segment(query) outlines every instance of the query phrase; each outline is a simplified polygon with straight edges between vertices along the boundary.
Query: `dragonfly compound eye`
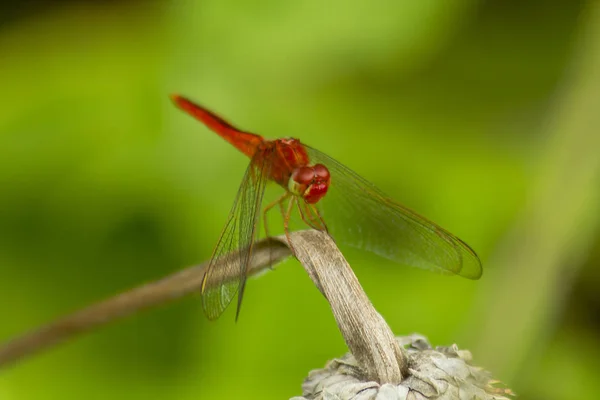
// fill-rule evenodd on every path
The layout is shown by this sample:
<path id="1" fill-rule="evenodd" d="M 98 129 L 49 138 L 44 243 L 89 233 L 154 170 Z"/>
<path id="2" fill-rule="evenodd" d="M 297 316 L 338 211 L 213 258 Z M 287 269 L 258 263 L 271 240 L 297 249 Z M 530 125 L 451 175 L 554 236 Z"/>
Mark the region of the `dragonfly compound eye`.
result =
<path id="1" fill-rule="evenodd" d="M 328 190 L 329 184 L 325 182 L 321 182 L 319 183 L 314 183 L 308 187 L 303 196 L 305 201 L 310 204 L 314 204 L 318 202 L 321 198 L 325 196 Z"/>
<path id="2" fill-rule="evenodd" d="M 298 184 L 303 185 L 309 185 L 313 181 L 315 177 L 315 173 L 314 169 L 310 167 L 305 166 L 303 167 L 296 168 L 293 172 L 291 176 L 291 180 Z"/>
<path id="3" fill-rule="evenodd" d="M 324 182 L 329 182 L 330 180 L 330 173 L 328 169 L 324 165 L 320 164 L 316 164 L 313 168 L 314 170 L 315 176 L 319 181 L 319 179 L 323 181 Z"/>
<path id="4" fill-rule="evenodd" d="M 288 188 L 291 193 L 298 196 L 302 196 L 309 186 L 313 181 L 315 177 L 315 173 L 313 169 L 309 167 L 304 166 L 295 169 L 292 173 L 289 180 L 288 184 Z"/>
<path id="5" fill-rule="evenodd" d="M 328 190 L 330 182 L 330 174 L 328 169 L 324 165 L 320 164 L 317 164 L 311 168 L 314 175 L 311 183 L 306 190 L 303 195 L 305 201 L 310 204 L 314 204 L 318 202 L 321 198 L 325 196 Z"/>

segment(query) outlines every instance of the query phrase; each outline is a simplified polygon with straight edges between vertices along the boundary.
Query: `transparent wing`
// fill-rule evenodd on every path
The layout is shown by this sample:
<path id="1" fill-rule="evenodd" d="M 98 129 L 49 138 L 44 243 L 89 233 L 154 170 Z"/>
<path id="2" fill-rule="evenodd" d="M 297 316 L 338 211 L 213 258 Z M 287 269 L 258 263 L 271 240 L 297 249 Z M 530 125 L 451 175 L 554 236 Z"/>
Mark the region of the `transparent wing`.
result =
<path id="1" fill-rule="evenodd" d="M 235 295 L 239 292 L 236 319 L 238 318 L 242 301 L 253 244 L 257 233 L 257 224 L 270 165 L 270 160 L 261 156 L 258 150 L 250 162 L 245 174 L 223 231 L 217 244 L 205 275 L 202 287 L 202 299 L 204 311 L 208 318 L 213 320 L 219 317 L 231 302 Z"/>
<path id="2" fill-rule="evenodd" d="M 312 163 L 321 163 L 329 169 L 331 176 L 331 183 L 327 194 L 318 204 L 329 231 L 336 240 L 358 248 L 372 252 L 401 264 L 435 271 L 448 274 L 456 274 L 471 279 L 478 279 L 482 273 L 481 263 L 477 255 L 465 242 L 439 226 L 391 199 L 372 184 L 345 166 L 317 150 L 305 145 Z"/>

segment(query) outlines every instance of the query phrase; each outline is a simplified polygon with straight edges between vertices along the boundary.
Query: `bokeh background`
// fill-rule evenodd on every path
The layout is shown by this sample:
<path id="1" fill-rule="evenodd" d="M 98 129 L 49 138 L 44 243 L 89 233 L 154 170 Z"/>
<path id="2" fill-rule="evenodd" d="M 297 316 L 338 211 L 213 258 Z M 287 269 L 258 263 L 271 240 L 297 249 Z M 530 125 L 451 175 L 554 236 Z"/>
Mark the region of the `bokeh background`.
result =
<path id="1" fill-rule="evenodd" d="M 456 343 L 473 351 L 475 363 L 487 368 L 525 399 L 595 399 L 600 391 L 600 297 L 599 176 L 600 158 L 600 6 L 597 1 L 549 0 L 413 0 L 254 2 L 240 0 L 132 1 L 39 0 L 1 3 L 0 8 L 0 341 L 115 293 L 208 259 L 221 230 L 248 161 L 214 134 L 173 107 L 167 96 L 176 91 L 209 106 L 241 127 L 271 137 L 296 136 L 351 167 L 395 198 L 460 236 L 479 252 L 486 270 L 477 283 L 396 266 L 348 249 L 347 255 L 370 298 L 397 334 L 423 333 L 436 345 Z M 0 399 L 109 399 L 286 398 L 300 394 L 304 376 L 347 351 L 326 303 L 296 261 L 290 260 L 248 285 L 240 320 L 236 325 L 232 306 L 218 322 L 207 322 L 197 296 L 121 321 L 0 372 Z"/>

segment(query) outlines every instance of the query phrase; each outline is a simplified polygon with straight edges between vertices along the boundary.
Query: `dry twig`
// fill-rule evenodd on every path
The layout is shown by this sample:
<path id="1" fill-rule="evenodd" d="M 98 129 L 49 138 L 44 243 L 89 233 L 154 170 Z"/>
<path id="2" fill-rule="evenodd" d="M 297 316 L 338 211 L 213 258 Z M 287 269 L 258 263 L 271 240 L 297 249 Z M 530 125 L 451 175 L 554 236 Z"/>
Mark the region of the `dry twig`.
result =
<path id="1" fill-rule="evenodd" d="M 355 356 L 368 379 L 383 383 L 399 383 L 402 379 L 402 374 L 407 368 L 404 355 L 393 336 L 392 332 L 383 319 L 374 309 L 349 266 L 332 239 L 323 232 L 311 230 L 291 233 L 296 255 L 314 282 L 329 302 L 341 332 L 350 350 Z M 165 303 L 200 290 L 207 263 L 180 271 L 157 281 L 143 285 L 88 307 L 8 342 L 0 348 L 0 367 L 8 365 L 28 356 L 33 355 L 76 336 L 142 310 Z M 249 274 L 254 274 L 282 260 L 291 254 L 284 237 L 261 241 L 255 244 Z M 216 271 L 233 270 L 216 266 Z"/>

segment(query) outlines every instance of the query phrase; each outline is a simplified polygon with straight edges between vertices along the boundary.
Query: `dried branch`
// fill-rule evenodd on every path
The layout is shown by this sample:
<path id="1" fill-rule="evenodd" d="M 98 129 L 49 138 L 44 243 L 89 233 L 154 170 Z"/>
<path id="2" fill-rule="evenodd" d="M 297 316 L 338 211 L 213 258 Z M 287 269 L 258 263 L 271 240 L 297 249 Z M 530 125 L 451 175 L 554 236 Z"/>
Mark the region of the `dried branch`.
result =
<path id="1" fill-rule="evenodd" d="M 374 309 L 349 266 L 330 236 L 320 231 L 311 230 L 291 233 L 294 253 L 317 287 L 329 302 L 339 328 L 352 354 L 328 363 L 325 369 L 312 371 L 303 386 L 303 396 L 294 399 L 324 399 L 333 394 L 346 398 L 351 395 L 355 398 L 395 398 L 451 399 L 459 397 L 489 400 L 494 399 L 505 399 L 513 393 L 505 387 L 499 387 L 489 373 L 470 364 L 471 357 L 469 351 L 459 350 L 456 346 L 432 348 L 422 336 L 417 335 L 396 339 L 383 319 Z M 165 303 L 200 290 L 207 263 L 181 271 L 155 282 L 144 285 L 98 303 L 8 342 L 0 348 L 0 368 L 42 351 L 76 336 L 141 310 Z M 255 243 L 249 274 L 255 274 L 289 256 L 291 252 L 284 236 Z M 232 275 L 221 277 L 225 279 L 237 278 Z M 217 267 L 216 271 L 232 270 Z"/>
<path id="2" fill-rule="evenodd" d="M 375 310 L 348 264 L 329 235 L 318 231 L 295 232 L 292 240 L 296 256 L 307 271 L 312 280 L 329 302 L 340 330 L 350 351 L 356 359 L 364 374 L 364 378 L 381 383 L 400 383 L 408 368 L 405 354 L 398 344 L 391 330 L 379 313 Z"/>
<path id="3" fill-rule="evenodd" d="M 145 309 L 164 304 L 189 294 L 199 292 L 208 262 L 184 269 L 157 281 L 146 284 L 99 302 L 14 339 L 0 346 L 0 367 L 4 367 L 28 356 L 33 355 L 74 337 Z M 257 242 L 254 247 L 253 257 L 250 267 L 250 274 L 255 274 L 291 255 L 290 251 L 286 244 L 281 240 L 270 239 Z M 217 270 L 223 271 L 227 269 L 219 269 L 217 264 Z"/>
<path id="4" fill-rule="evenodd" d="M 402 374 L 407 371 L 406 357 L 394 338 L 392 332 L 383 319 L 375 310 L 365 294 L 348 264 L 331 238 L 323 232 L 311 230 L 291 233 L 291 237 L 296 255 L 316 285 L 329 302 L 341 332 L 350 350 L 355 357 L 366 378 L 382 383 L 399 383 L 402 379 Z M 8 365 L 28 356 L 33 355 L 76 336 L 142 310 L 172 301 L 183 296 L 200 290 L 207 263 L 180 271 L 157 281 L 133 289 L 74 313 L 13 340 L 0 347 L 0 367 Z M 291 254 L 285 236 L 255 243 L 249 274 L 254 274 L 282 260 Z M 215 271 L 226 271 L 231 269 L 220 268 L 217 264 Z M 224 278 L 235 279 L 234 275 Z"/>

